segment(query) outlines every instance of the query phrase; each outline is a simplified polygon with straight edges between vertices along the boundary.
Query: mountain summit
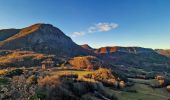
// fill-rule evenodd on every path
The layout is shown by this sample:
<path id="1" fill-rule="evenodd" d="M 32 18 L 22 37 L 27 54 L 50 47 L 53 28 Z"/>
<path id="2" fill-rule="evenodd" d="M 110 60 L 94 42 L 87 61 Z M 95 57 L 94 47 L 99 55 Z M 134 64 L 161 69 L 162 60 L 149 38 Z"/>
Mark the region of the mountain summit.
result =
<path id="1" fill-rule="evenodd" d="M 88 53 L 88 51 L 84 49 L 72 41 L 72 39 L 64 34 L 61 30 L 57 28 L 52 25 L 48 24 L 35 24 L 28 27 L 21 29 L 19 32 L 3 41 L 0 42 L 0 49 L 13 50 L 19 49 L 20 50 L 29 50 L 44 53 L 50 54 L 54 54 L 58 56 L 70 56 L 83 55 L 87 55 Z"/>

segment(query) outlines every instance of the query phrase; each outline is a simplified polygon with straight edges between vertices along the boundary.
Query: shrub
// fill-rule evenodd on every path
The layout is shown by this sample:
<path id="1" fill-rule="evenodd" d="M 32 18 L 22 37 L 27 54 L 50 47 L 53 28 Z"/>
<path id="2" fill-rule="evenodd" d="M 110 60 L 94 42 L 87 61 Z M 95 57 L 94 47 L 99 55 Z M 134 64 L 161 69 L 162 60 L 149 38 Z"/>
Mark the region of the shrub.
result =
<path id="1" fill-rule="evenodd" d="M 58 87 L 52 88 L 52 89 L 49 93 L 48 100 L 81 100 L 76 96 L 70 91 L 64 87 L 60 86 Z"/>
<path id="2" fill-rule="evenodd" d="M 111 70 L 104 68 L 99 68 L 99 69 L 95 71 L 92 75 L 92 77 L 93 79 L 102 81 L 110 79 L 114 79 L 115 77 L 112 75 Z"/>
<path id="3" fill-rule="evenodd" d="M 40 78 L 38 81 L 38 85 L 42 87 L 48 87 L 46 86 L 52 87 L 56 87 L 61 83 L 60 80 L 60 76 L 56 75 L 52 76 L 47 76 L 44 78 Z"/>
<path id="4" fill-rule="evenodd" d="M 7 70 L 0 70 L 0 75 L 5 75 L 7 72 Z"/>
<path id="5" fill-rule="evenodd" d="M 169 92 L 170 92 L 170 85 L 169 85 L 166 87 Z"/>
<path id="6" fill-rule="evenodd" d="M 23 74 L 23 70 L 21 69 L 14 69 L 14 70 L 7 72 L 8 73 L 4 76 L 11 77 Z"/>
<path id="7" fill-rule="evenodd" d="M 99 68 L 99 69 L 90 74 L 85 75 L 84 77 L 87 78 L 91 78 L 97 81 L 103 82 L 102 83 L 106 86 L 112 86 L 117 87 L 118 85 L 118 78 L 117 80 L 113 74 L 112 74 L 111 70 L 104 68 Z"/>
<path id="8" fill-rule="evenodd" d="M 47 94 L 43 92 L 38 92 L 37 94 L 36 92 L 37 98 L 39 98 L 41 100 L 47 100 Z"/>
<path id="9" fill-rule="evenodd" d="M 10 81 L 9 80 L 8 78 L 0 77 L 0 84 L 6 84 Z"/>
<path id="10" fill-rule="evenodd" d="M 161 79 L 159 80 L 158 81 L 161 86 L 165 81 L 164 79 Z"/>
<path id="11" fill-rule="evenodd" d="M 11 91 L 9 91 L 11 96 L 11 99 L 9 100 L 13 99 L 11 100 L 29 100 L 27 99 L 35 95 L 35 92 L 37 88 L 37 85 L 31 84 L 27 84 L 26 81 L 26 77 L 23 75 L 19 75 L 21 76 L 13 76 L 13 79 L 12 77 L 10 85 L 8 85 L 9 87 L 7 88 Z"/>
<path id="12" fill-rule="evenodd" d="M 126 85 L 124 81 L 120 81 L 119 83 L 119 87 L 122 88 L 124 88 Z"/>
<path id="13" fill-rule="evenodd" d="M 32 75 L 25 81 L 29 84 L 36 84 L 37 82 L 37 77 L 34 75 Z"/>
<path id="14" fill-rule="evenodd" d="M 59 75 L 56 75 L 52 76 L 47 76 L 44 78 L 42 78 L 38 80 L 38 84 L 42 90 L 43 91 L 47 91 L 46 97 L 47 95 L 47 100 L 76 100 L 77 97 L 73 94 L 70 88 L 71 88 L 73 83 L 75 82 L 71 81 L 70 83 L 69 77 L 70 78 L 68 75 L 67 79 L 65 76 Z M 69 84 L 72 83 L 71 85 Z"/>

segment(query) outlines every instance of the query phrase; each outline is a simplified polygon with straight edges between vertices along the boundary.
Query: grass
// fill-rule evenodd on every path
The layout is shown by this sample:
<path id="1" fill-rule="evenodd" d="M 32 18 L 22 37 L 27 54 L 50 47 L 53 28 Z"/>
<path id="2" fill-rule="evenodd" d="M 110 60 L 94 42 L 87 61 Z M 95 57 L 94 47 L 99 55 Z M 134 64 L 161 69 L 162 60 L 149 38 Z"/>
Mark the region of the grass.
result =
<path id="1" fill-rule="evenodd" d="M 145 84 L 145 83 L 149 84 L 153 84 L 151 83 L 156 81 L 154 80 L 147 80 L 137 79 L 133 79 L 134 82 L 135 80 L 135 85 L 129 88 L 131 90 L 137 90 L 137 93 L 134 93 L 122 91 L 113 90 L 109 88 L 106 88 L 109 93 L 111 93 L 115 94 L 118 98 L 118 100 L 166 100 L 170 99 L 170 95 L 165 88 L 158 88 L 154 89 Z"/>
<path id="2" fill-rule="evenodd" d="M 108 87 L 105 87 L 105 92 L 106 90 L 107 94 L 112 95 L 116 95 L 114 96 L 118 97 L 118 100 L 166 100 L 170 99 L 170 95 L 165 88 L 158 88 L 154 89 L 149 86 L 149 85 L 156 84 L 157 84 L 157 81 L 154 79 L 149 80 L 139 79 L 128 79 L 134 82 L 136 84 L 133 86 L 128 88 L 128 90 L 135 90 L 138 92 L 136 93 L 128 92 L 124 91 L 114 90 Z M 80 75 L 85 75 L 93 72 L 93 71 L 77 70 L 72 70 L 64 69 L 66 70 L 62 69 L 64 70 L 56 70 L 49 74 L 53 75 L 57 74 L 70 73 Z"/>
<path id="3" fill-rule="evenodd" d="M 80 75 L 80 76 L 92 73 L 93 71 L 79 70 L 75 70 L 63 69 L 59 69 L 61 70 L 56 70 L 50 73 L 50 75 L 61 74 L 67 73 L 66 74 L 68 73 Z"/>
<path id="4" fill-rule="evenodd" d="M 89 93 L 84 95 L 83 96 L 84 100 L 101 100 L 99 99 L 98 98 L 94 96 L 94 94 Z"/>
<path id="5" fill-rule="evenodd" d="M 133 81 L 133 82 L 142 84 L 155 85 L 160 83 L 156 80 L 154 79 L 147 80 L 143 79 L 139 79 L 129 78 L 129 80 Z"/>
<path id="6" fill-rule="evenodd" d="M 118 98 L 118 100 L 166 100 L 170 99 L 170 95 L 165 88 L 158 88 L 154 89 L 149 86 L 149 85 L 156 84 L 157 84 L 157 81 L 154 79 L 147 80 L 141 79 L 128 79 L 134 82 L 135 84 L 134 86 L 127 88 L 130 90 L 135 90 L 138 92 L 136 93 L 128 92 L 124 91 L 114 90 L 108 87 L 105 88 L 105 92 L 106 90 L 108 94 L 117 96 Z M 66 70 L 62 69 L 64 70 L 56 70 L 51 73 L 51 75 L 67 73 L 70 73 L 80 75 L 85 75 L 93 72 L 93 71 L 77 70 L 70 70 L 64 69 Z"/>

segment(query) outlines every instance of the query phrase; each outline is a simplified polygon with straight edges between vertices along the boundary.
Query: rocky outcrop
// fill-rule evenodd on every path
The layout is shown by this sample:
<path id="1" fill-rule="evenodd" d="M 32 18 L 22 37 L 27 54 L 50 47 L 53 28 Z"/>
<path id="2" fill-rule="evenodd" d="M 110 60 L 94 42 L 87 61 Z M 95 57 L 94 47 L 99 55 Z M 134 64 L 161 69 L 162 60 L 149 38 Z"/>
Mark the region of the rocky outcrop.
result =
<path id="1" fill-rule="evenodd" d="M 117 46 L 113 47 L 104 47 L 97 49 L 96 48 L 94 52 L 98 54 L 107 54 L 117 52 L 131 53 L 135 54 L 149 52 L 153 52 L 155 51 L 149 48 L 134 47 L 122 47 Z"/>
<path id="2" fill-rule="evenodd" d="M 170 49 L 165 49 L 167 50 L 161 49 L 156 49 L 155 51 L 159 53 L 160 54 L 167 56 L 170 56 Z"/>

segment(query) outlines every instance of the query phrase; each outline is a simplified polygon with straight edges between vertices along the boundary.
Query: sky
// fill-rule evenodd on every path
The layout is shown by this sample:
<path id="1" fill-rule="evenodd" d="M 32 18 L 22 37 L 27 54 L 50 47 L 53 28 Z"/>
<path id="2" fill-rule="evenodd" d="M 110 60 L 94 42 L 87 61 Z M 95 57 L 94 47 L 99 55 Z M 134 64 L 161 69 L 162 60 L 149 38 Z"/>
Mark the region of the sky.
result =
<path id="1" fill-rule="evenodd" d="M 107 46 L 138 46 L 142 47 L 158 49 L 158 48 L 163 49 L 170 49 L 170 0 L 0 0 L 0 29 L 13 28 L 21 28 L 37 23 L 46 23 L 51 24 L 61 29 L 64 33 L 72 38 L 75 43 L 79 44 L 88 44 L 93 47 L 96 48 Z"/>

